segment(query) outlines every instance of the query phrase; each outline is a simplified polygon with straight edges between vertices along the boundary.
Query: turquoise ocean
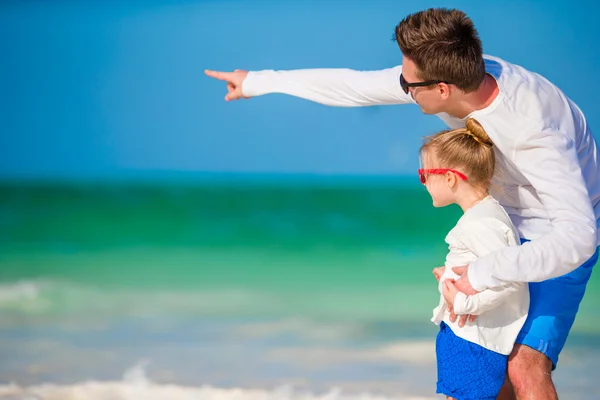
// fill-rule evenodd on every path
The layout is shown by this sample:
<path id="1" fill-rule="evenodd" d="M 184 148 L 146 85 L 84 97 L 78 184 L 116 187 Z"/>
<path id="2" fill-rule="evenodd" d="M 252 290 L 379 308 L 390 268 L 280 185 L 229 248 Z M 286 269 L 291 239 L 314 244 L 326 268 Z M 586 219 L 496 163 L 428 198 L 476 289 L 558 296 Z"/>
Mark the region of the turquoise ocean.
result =
<path id="1" fill-rule="evenodd" d="M 437 286 L 430 270 L 443 264 L 446 248 L 443 237 L 461 215 L 458 207 L 435 208 L 417 179 L 302 178 L 264 176 L 256 178 L 149 182 L 43 183 L 3 182 L 0 186 L 0 399 L 266 399 L 437 399 L 434 342 L 437 329 L 429 320 L 438 300 Z M 600 352 L 600 276 L 595 272 L 555 374 L 560 397 L 566 399 L 600 398 L 600 390 L 595 383 Z"/>

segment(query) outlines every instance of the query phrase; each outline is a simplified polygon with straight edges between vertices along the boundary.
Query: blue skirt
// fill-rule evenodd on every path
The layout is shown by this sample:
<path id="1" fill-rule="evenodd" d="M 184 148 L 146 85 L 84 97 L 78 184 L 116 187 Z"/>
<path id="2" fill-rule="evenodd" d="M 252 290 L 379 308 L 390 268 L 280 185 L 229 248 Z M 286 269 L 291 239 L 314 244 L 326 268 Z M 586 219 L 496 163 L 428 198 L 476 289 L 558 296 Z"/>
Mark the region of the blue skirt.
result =
<path id="1" fill-rule="evenodd" d="M 456 336 L 448 325 L 442 322 L 436 341 L 436 349 L 438 376 L 437 387 L 437 393 L 456 398 L 458 400 L 495 400 L 504 382 L 507 368 L 508 356 L 500 354 Z"/>

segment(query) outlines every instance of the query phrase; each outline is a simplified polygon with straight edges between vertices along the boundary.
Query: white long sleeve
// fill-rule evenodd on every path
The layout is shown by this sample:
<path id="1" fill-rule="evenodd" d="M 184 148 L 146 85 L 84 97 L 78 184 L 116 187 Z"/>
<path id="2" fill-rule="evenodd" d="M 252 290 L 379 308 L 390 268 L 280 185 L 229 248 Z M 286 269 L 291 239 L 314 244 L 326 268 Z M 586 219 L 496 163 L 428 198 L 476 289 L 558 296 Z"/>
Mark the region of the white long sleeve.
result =
<path id="1" fill-rule="evenodd" d="M 466 314 L 473 315 L 480 315 L 502 304 L 503 300 L 522 289 L 522 284 L 511 284 L 506 286 L 498 288 L 484 290 L 484 291 L 475 295 L 468 296 L 461 292 L 458 292 L 454 302 L 454 312 L 458 315 L 462 315 Z"/>
<path id="2" fill-rule="evenodd" d="M 571 139 L 558 132 L 538 132 L 522 136 L 514 151 L 514 164 L 535 189 L 553 227 L 548 233 L 521 246 L 504 249 L 481 258 L 471 264 L 468 270 L 469 280 L 474 289 L 479 291 L 500 286 L 510 282 L 535 282 L 545 280 L 571 272 L 593 255 L 597 246 L 597 235 L 596 220 L 588 192 L 582 174 L 575 145 Z"/>
<path id="3" fill-rule="evenodd" d="M 352 107 L 361 106 L 403 104 L 414 103 L 412 97 L 404 92 L 400 85 L 401 65 L 392 68 L 374 71 L 359 71 L 348 69 L 307 69 L 284 71 L 268 70 L 249 72 L 242 85 L 243 94 L 250 97 L 273 93 L 280 93 L 294 96 L 329 106 Z"/>

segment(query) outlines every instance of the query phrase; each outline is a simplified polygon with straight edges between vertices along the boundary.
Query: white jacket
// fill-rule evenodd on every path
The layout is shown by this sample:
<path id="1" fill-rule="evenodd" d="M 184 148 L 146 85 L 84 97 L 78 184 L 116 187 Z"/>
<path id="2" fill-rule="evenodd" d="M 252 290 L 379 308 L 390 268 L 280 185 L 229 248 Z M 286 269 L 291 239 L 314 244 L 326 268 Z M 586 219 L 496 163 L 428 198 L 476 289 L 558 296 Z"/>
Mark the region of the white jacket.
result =
<path id="1" fill-rule="evenodd" d="M 512 283 L 499 288 L 489 289 L 472 296 L 467 296 L 459 291 L 454 302 L 455 313 L 478 315 L 476 322 L 467 322 L 463 328 L 458 326 L 458 319 L 454 324 L 450 320 L 445 299 L 441 295 L 439 305 L 433 312 L 432 322 L 438 324 L 443 320 L 457 336 L 499 353 L 507 355 L 511 353 L 516 338 L 526 319 L 529 305 L 529 292 L 527 283 Z M 456 225 L 448 234 L 445 239 L 449 246 L 449 252 L 446 258 L 446 269 L 440 280 L 439 289 L 441 294 L 443 281 L 449 278 L 458 279 L 457 275 L 452 272 L 451 267 L 468 264 L 480 257 L 509 246 L 518 246 L 520 242 L 516 229 L 502 206 L 492 197 L 488 196 L 465 212 Z"/>

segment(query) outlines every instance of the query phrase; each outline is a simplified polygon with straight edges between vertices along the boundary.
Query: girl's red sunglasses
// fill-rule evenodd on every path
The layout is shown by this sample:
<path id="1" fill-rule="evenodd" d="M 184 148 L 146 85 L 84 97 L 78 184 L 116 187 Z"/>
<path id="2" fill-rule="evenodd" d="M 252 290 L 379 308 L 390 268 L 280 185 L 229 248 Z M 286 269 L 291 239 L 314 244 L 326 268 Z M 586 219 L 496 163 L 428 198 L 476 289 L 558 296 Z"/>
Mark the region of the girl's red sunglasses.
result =
<path id="1" fill-rule="evenodd" d="M 426 175 L 431 174 L 438 175 L 442 175 L 448 172 L 451 172 L 456 174 L 460 179 L 465 180 L 468 178 L 462 173 L 456 170 L 452 169 L 419 169 L 418 172 L 420 178 L 420 182 L 423 184 L 427 183 L 426 182 Z"/>

